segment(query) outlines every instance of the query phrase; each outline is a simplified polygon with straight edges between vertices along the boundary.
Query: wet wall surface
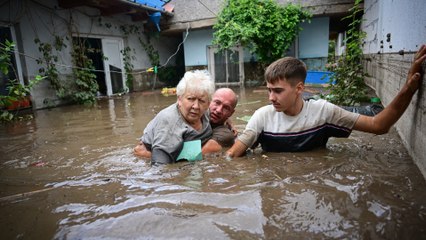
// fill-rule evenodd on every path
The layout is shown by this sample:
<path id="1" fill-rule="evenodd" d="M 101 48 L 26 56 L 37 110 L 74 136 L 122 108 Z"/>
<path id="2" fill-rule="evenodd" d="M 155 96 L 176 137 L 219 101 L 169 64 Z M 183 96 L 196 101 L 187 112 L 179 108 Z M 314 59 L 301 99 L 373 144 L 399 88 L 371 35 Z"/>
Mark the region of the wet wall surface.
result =
<path id="1" fill-rule="evenodd" d="M 133 156 L 132 150 L 146 125 L 158 111 L 176 101 L 176 96 L 165 97 L 158 93 L 135 93 L 110 99 L 100 99 L 96 107 L 69 106 L 37 111 L 34 119 L 0 126 L 0 231 L 3 239 L 86 239 L 90 238 L 115 239 L 300 239 L 426 239 L 426 182 L 393 128 L 389 134 L 379 136 L 354 131 L 349 139 L 331 139 L 326 148 L 303 153 L 263 153 L 258 150 L 244 157 L 228 161 L 219 153 L 205 157 L 203 161 L 192 163 L 186 162 L 151 168 L 149 161 Z M 240 93 L 240 103 L 233 117 L 234 124 L 241 132 L 246 123 L 245 119 L 261 106 L 267 104 L 266 91 L 246 89 Z"/>

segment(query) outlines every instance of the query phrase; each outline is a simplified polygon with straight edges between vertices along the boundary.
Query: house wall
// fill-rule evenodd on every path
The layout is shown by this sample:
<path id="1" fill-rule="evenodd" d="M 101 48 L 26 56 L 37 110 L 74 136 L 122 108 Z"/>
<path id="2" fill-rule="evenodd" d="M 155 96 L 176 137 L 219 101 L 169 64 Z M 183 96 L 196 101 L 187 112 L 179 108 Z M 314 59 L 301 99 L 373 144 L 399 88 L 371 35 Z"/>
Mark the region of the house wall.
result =
<path id="1" fill-rule="evenodd" d="M 68 82 L 73 81 L 71 52 L 73 47 L 71 41 L 73 36 L 107 39 L 123 39 L 124 47 L 131 48 L 131 63 L 134 67 L 135 79 L 140 81 L 143 86 L 140 90 L 144 90 L 144 87 L 151 87 L 153 78 L 145 78 L 141 76 L 147 68 L 152 66 L 146 52 L 140 43 L 139 38 L 144 39 L 142 23 L 132 21 L 130 17 L 125 15 L 101 16 L 99 10 L 93 8 L 83 7 L 71 9 L 61 9 L 56 0 L 40 0 L 36 1 L 24 0 L 9 0 L 0 5 L 0 23 L 14 26 L 17 39 L 18 51 L 22 54 L 20 58 L 24 79 L 32 79 L 39 74 L 40 65 L 35 61 L 43 56 L 34 41 L 37 37 L 43 43 L 54 44 L 55 35 L 63 39 L 66 47 L 60 51 L 52 51 L 58 58 L 57 67 L 62 81 Z M 56 95 L 47 78 L 32 90 L 33 106 L 38 109 L 64 103 Z M 150 37 L 153 47 L 159 51 L 161 65 L 165 64 L 167 60 L 176 50 L 181 40 L 181 36 L 161 36 L 155 33 Z M 123 26 L 137 26 L 141 28 L 139 33 L 126 34 L 121 30 Z M 166 66 L 172 66 L 176 64 L 176 57 L 172 57 Z"/>
<path id="2" fill-rule="evenodd" d="M 174 5 L 175 12 L 173 17 L 164 27 L 165 32 L 174 32 L 178 31 L 181 32 L 185 30 L 188 26 L 192 29 L 211 27 L 216 22 L 216 18 L 222 8 L 226 6 L 226 0 L 205 0 L 201 1 L 197 0 L 171 0 L 170 3 Z M 298 0 L 277 0 L 277 4 L 284 5 L 291 3 L 294 4 L 300 4 L 303 8 L 308 10 L 315 16 L 321 16 L 338 15 L 346 13 L 354 5 L 354 0 L 306 0 L 302 1 Z"/>
<path id="3" fill-rule="evenodd" d="M 370 77 L 366 79 L 368 84 L 374 89 L 384 105 L 388 105 L 404 84 L 406 80 L 407 73 L 415 53 L 421 44 L 425 44 L 426 34 L 426 15 L 424 11 L 426 4 L 425 0 L 414 0 L 410 1 L 398 0 L 391 1 L 381 0 L 376 1 L 370 0 L 366 0 L 364 4 L 365 11 L 362 29 L 367 33 L 363 50 L 365 54 L 364 66 Z M 425 177 L 426 177 L 426 130 L 426 121 L 424 121 L 426 110 L 426 86 L 424 83 L 418 92 L 414 95 L 413 100 L 404 114 L 395 126 L 408 150 Z M 390 33 L 390 40 L 387 39 L 387 33 Z M 426 79 L 423 75 L 423 83 Z"/>
<path id="4" fill-rule="evenodd" d="M 190 31 L 184 43 L 184 48 L 185 66 L 188 68 L 192 68 L 198 66 L 203 67 L 204 65 L 207 69 L 207 46 L 212 44 L 213 33 L 213 29 L 203 29 L 199 30 L 194 30 Z M 182 33 L 185 35 L 187 32 Z"/>
<path id="5" fill-rule="evenodd" d="M 314 18 L 309 22 L 300 23 L 303 30 L 299 33 L 298 40 L 298 57 L 306 63 L 309 70 L 325 70 L 325 65 L 327 61 L 328 52 L 329 34 L 329 17 L 321 17 L 317 18 Z"/>
<path id="6" fill-rule="evenodd" d="M 298 50 L 299 57 L 306 62 L 310 70 L 323 70 L 327 60 L 329 31 L 329 18 L 327 17 L 313 18 L 310 23 L 302 23 L 303 30 L 300 33 L 298 39 Z M 207 58 L 207 46 L 212 44 L 213 35 L 214 29 L 202 29 L 198 30 L 190 30 L 188 36 L 184 43 L 184 49 L 185 65 L 188 70 L 195 67 L 199 68 L 203 68 L 208 65 Z M 247 49 L 244 52 L 244 58 L 246 62 L 250 62 L 252 56 Z M 187 33 L 183 32 L 183 39 Z"/>

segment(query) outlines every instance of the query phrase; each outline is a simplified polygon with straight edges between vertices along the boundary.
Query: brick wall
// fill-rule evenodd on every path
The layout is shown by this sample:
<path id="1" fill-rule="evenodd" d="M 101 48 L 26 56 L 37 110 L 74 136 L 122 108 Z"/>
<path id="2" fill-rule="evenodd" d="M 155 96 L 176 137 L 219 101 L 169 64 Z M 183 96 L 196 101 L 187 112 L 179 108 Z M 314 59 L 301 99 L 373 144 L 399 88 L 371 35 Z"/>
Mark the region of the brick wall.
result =
<path id="1" fill-rule="evenodd" d="M 391 54 L 373 54 L 365 55 L 364 67 L 370 76 L 366 80 L 367 84 L 375 90 L 377 95 L 381 98 L 383 105 L 387 106 L 405 83 L 408 71 L 414 57 L 414 53 L 406 53 L 402 55 L 395 53 Z M 411 103 L 404 114 L 395 125 L 405 146 L 424 176 L 426 177 L 426 95 L 426 77 L 423 75 L 423 84 L 420 90 L 414 96 Z"/>

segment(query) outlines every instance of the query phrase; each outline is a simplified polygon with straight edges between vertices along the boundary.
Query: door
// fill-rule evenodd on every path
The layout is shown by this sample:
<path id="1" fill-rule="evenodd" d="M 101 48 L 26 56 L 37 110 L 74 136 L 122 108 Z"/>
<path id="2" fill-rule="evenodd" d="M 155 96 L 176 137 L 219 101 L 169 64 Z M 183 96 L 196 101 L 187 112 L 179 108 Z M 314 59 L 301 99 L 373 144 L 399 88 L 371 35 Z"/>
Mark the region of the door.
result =
<path id="1" fill-rule="evenodd" d="M 125 84 L 125 75 L 123 69 L 122 55 L 121 51 L 123 48 L 123 41 L 120 39 L 102 39 L 102 46 L 104 57 L 105 80 L 107 88 L 107 95 L 110 96 L 114 94 L 123 92 L 127 92 L 128 90 Z"/>

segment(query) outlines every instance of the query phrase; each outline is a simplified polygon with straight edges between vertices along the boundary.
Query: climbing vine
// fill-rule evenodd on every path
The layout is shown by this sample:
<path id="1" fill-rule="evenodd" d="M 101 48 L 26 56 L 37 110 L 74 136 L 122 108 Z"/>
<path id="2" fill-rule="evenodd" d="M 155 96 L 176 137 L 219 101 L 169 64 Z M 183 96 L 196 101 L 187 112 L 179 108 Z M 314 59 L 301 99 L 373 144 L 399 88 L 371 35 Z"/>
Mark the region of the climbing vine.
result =
<path id="1" fill-rule="evenodd" d="M 133 87 L 133 80 L 134 78 L 132 73 L 134 67 L 132 63 L 131 64 L 131 59 L 132 57 L 130 53 L 132 51 L 130 47 L 125 47 L 121 52 L 123 55 L 124 68 L 126 76 L 126 85 L 129 89 L 130 91 Z"/>
<path id="2" fill-rule="evenodd" d="M 52 87 L 56 90 L 56 94 L 60 97 L 65 97 L 65 89 L 61 82 L 59 77 L 59 73 L 57 68 L 58 58 L 58 53 L 62 51 L 66 46 L 64 42 L 64 38 L 58 36 L 54 36 L 54 40 L 53 44 L 45 42 L 41 42 L 38 38 L 34 39 L 35 45 L 37 43 L 39 52 L 43 55 L 35 61 L 41 66 L 39 69 L 39 73 L 47 78 L 50 82 Z"/>
<path id="3" fill-rule="evenodd" d="M 350 15 L 344 18 L 350 20 L 349 28 L 346 33 L 346 48 L 344 53 L 334 62 L 329 58 L 328 70 L 329 70 L 335 73 L 330 77 L 330 84 L 328 88 L 330 91 L 330 94 L 324 97 L 335 104 L 351 106 L 367 100 L 367 87 L 364 81 L 364 78 L 369 75 L 364 72 L 361 62 L 363 56 L 362 47 L 362 41 L 366 34 L 360 30 L 360 27 L 362 20 L 360 16 L 363 10 L 360 6 L 361 0 L 356 0 L 354 5 L 350 10 Z"/>
<path id="4" fill-rule="evenodd" d="M 129 90 L 133 89 L 133 78 L 134 80 L 133 72 L 134 66 L 131 61 L 137 58 L 133 55 L 130 54 L 136 50 L 129 47 L 127 47 L 120 51 L 123 54 L 123 58 L 124 68 L 126 76 L 126 85 Z M 141 27 L 131 24 L 133 25 L 121 25 L 119 28 L 123 35 L 127 37 L 133 34 L 136 35 L 140 35 L 141 31 Z"/>
<path id="5" fill-rule="evenodd" d="M 217 22 L 212 28 L 215 30 L 213 43 L 218 45 L 221 50 L 228 49 L 237 45 L 241 45 L 248 48 L 251 52 L 256 54 L 258 61 L 267 64 L 283 56 L 284 52 L 290 47 L 301 28 L 299 23 L 311 19 L 311 14 L 297 5 L 289 4 L 283 7 L 279 5 L 273 0 L 228 0 L 222 10 L 219 14 Z"/>
<path id="6" fill-rule="evenodd" d="M 149 59 L 152 66 L 159 66 L 160 62 L 160 58 L 158 50 L 156 50 L 152 44 L 149 36 L 145 34 L 145 40 L 141 40 L 143 39 L 141 37 L 139 37 L 139 41 L 147 54 Z"/>
<path id="7" fill-rule="evenodd" d="M 94 49 L 85 47 L 84 40 L 76 40 L 73 44 L 73 50 L 71 54 L 73 59 L 73 63 L 75 67 L 73 70 L 75 77 L 75 90 L 72 92 L 71 97 L 75 102 L 86 105 L 92 105 L 96 103 L 96 97 L 99 87 L 96 80 L 96 76 L 94 73 L 95 68 L 94 68 L 92 60 L 88 57 L 86 53 L 91 51 L 95 51 Z"/>
<path id="8" fill-rule="evenodd" d="M 158 50 L 154 48 L 153 44 L 151 43 L 151 39 L 148 34 L 147 36 L 145 33 L 145 40 L 144 40 L 140 37 L 139 36 L 139 40 L 143 48 L 147 54 L 149 59 L 152 66 L 157 67 L 157 70 L 158 78 L 168 85 L 173 87 L 177 85 L 178 81 L 179 81 L 178 72 L 175 67 L 170 67 L 160 66 L 160 56 Z"/>

